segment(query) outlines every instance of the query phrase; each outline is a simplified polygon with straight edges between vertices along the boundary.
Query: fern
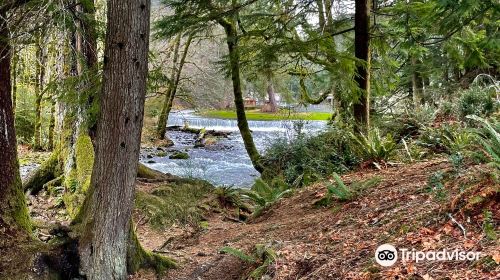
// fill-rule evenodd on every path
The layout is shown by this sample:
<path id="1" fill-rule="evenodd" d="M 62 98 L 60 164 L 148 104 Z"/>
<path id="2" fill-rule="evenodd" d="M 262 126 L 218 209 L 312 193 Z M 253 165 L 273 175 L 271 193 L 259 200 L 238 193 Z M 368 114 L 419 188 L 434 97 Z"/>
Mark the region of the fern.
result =
<path id="1" fill-rule="evenodd" d="M 336 183 L 336 186 L 331 185 L 331 184 L 327 186 L 328 192 L 330 194 L 337 198 L 338 200 L 343 201 L 347 201 L 353 198 L 353 194 L 347 187 L 344 183 L 339 175 L 335 173 L 333 173 L 333 177 Z"/>
<path id="2" fill-rule="evenodd" d="M 483 230 L 486 236 L 491 240 L 497 240 L 497 233 L 495 228 L 493 216 L 491 211 L 486 211 L 485 209 L 484 213 Z"/>
<path id="3" fill-rule="evenodd" d="M 220 249 L 221 254 L 222 253 L 226 253 L 234 256 L 244 261 L 251 263 L 255 263 L 258 261 L 253 257 L 251 256 L 246 254 L 240 250 L 232 247 L 227 246 Z"/>
<path id="4" fill-rule="evenodd" d="M 476 134 L 483 149 L 483 151 L 487 157 L 488 165 L 489 165 L 500 170 L 500 122 L 496 122 L 495 124 L 491 124 L 485 119 L 481 118 L 477 116 L 472 115 L 466 117 L 479 122 L 482 124 L 483 130 L 477 130 Z"/>
<path id="5" fill-rule="evenodd" d="M 292 192 L 289 186 L 283 182 L 279 180 L 273 180 L 274 185 L 270 185 L 261 179 L 260 178 L 255 181 L 254 185 L 251 190 L 242 190 L 241 193 L 246 197 L 252 201 L 258 206 L 254 211 L 253 216 L 255 217 L 260 215 L 264 209 L 265 209 Z"/>
<path id="6" fill-rule="evenodd" d="M 231 247 L 227 246 L 220 249 L 220 253 L 226 253 L 234 256 L 242 260 L 257 266 L 254 270 L 251 271 L 247 277 L 243 277 L 242 279 L 250 279 L 255 280 L 262 279 L 263 275 L 268 271 L 268 267 L 277 260 L 277 255 L 271 246 L 267 245 L 260 244 L 256 244 L 254 250 L 251 255 L 245 253 L 238 249 Z"/>
<path id="7" fill-rule="evenodd" d="M 359 194 L 364 191 L 379 184 L 381 181 L 381 177 L 377 176 L 375 176 L 373 177 L 362 181 L 358 181 L 351 183 L 350 188 L 357 194 Z"/>
<path id="8" fill-rule="evenodd" d="M 336 185 L 328 184 L 327 187 L 327 194 L 323 198 L 319 200 L 314 203 L 315 206 L 329 206 L 334 198 L 339 201 L 350 201 L 354 199 L 360 195 L 363 191 L 376 185 L 381 182 L 381 178 L 377 176 L 371 178 L 363 181 L 358 181 L 351 183 L 348 188 L 337 173 L 332 174 L 335 184 Z"/>
<path id="9" fill-rule="evenodd" d="M 387 134 L 386 136 L 382 137 L 378 128 L 374 128 L 366 134 L 357 134 L 351 133 L 351 138 L 353 142 L 352 148 L 357 155 L 361 158 L 365 160 L 380 161 L 385 161 L 389 159 L 394 153 L 396 149 L 396 143 L 393 138 L 391 134 Z"/>

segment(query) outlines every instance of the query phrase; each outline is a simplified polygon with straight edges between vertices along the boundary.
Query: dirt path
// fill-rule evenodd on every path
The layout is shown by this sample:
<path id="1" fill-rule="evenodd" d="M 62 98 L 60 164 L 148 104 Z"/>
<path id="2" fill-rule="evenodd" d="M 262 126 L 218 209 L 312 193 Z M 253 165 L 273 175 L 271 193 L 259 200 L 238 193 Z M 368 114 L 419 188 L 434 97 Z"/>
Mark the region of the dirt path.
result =
<path id="1" fill-rule="evenodd" d="M 318 183 L 295 193 L 293 197 L 282 200 L 268 212 L 252 222 L 247 224 L 224 221 L 223 216 L 215 214 L 208 217 L 208 229 L 201 232 L 191 232 L 175 227 L 165 232 L 157 232 L 144 225 L 138 227 L 138 234 L 143 245 L 150 250 L 157 250 L 170 238 L 171 242 L 161 250 L 165 255 L 174 257 L 181 267 L 167 272 L 161 279 L 239 279 L 253 268 L 235 257 L 218 253 L 223 246 L 231 246 L 249 253 L 256 244 L 271 244 L 279 257 L 268 273 L 275 279 L 442 279 L 500 279 L 498 264 L 489 272 L 468 262 L 451 262 L 399 263 L 389 268 L 383 268 L 375 263 L 374 252 L 378 245 L 389 243 L 401 248 L 425 250 L 452 249 L 456 248 L 482 252 L 484 255 L 497 256 L 500 248 L 494 241 L 486 241 L 476 221 L 463 221 L 456 219 L 468 229 L 467 239 L 462 232 L 449 218 L 438 201 L 425 191 L 428 177 L 436 171 L 450 168 L 446 160 L 439 159 L 405 166 L 393 167 L 379 171 L 372 170 L 353 173 L 342 176 L 345 182 L 358 181 L 380 175 L 382 182 L 366 192 L 356 200 L 346 203 L 334 203 L 330 208 L 316 208 L 312 204 L 325 194 L 325 183 Z M 131 279 L 157 279 L 152 271 L 141 271 Z"/>

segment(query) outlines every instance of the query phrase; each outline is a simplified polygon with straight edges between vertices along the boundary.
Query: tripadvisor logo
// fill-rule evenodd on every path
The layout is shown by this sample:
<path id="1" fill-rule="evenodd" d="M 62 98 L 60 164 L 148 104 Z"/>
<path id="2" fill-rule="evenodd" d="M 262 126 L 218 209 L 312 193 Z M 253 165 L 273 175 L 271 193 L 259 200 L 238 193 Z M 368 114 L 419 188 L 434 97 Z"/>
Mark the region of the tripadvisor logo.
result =
<path id="1" fill-rule="evenodd" d="M 382 266 L 391 266 L 395 264 L 398 258 L 397 250 L 396 249 L 393 245 L 389 244 L 383 244 L 376 249 L 375 256 L 376 262 Z"/>
<path id="2" fill-rule="evenodd" d="M 437 251 L 418 251 L 414 249 L 410 250 L 402 248 L 399 251 L 399 257 L 403 262 L 414 261 L 417 263 L 424 261 L 476 261 L 480 259 L 481 252 L 465 251 L 461 251 L 457 249 L 451 251 L 445 249 Z M 398 259 L 398 251 L 392 244 L 384 244 L 379 246 L 375 252 L 375 261 L 382 266 L 386 267 L 394 265 Z"/>

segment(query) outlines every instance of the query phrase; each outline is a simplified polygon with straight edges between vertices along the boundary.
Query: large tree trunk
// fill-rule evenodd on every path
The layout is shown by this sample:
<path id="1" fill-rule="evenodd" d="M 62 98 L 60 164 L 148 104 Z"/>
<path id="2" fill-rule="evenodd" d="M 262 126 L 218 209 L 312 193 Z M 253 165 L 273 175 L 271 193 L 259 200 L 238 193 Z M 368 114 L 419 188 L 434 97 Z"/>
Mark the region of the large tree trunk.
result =
<path id="1" fill-rule="evenodd" d="M 96 153 L 91 182 L 90 203 L 84 215 L 84 229 L 80 242 L 80 249 L 82 270 L 88 279 L 127 279 L 127 243 L 130 231 L 130 224 L 133 205 L 135 181 L 137 171 L 146 87 L 148 60 L 150 9 L 150 1 L 120 0 L 108 0 L 107 32 L 105 46 L 105 54 L 104 75 L 102 87 L 100 118 L 97 126 Z"/>
<path id="2" fill-rule="evenodd" d="M 355 79 L 360 91 L 358 95 L 359 99 L 354 103 L 353 108 L 354 117 L 357 123 L 357 130 L 360 131 L 369 129 L 370 123 L 370 40 L 369 36 L 370 26 L 370 7 L 371 0 L 355 0 L 355 57 L 365 63 L 358 63 L 356 67 L 356 74 Z"/>
<path id="3" fill-rule="evenodd" d="M 9 44 L 9 34 L 7 24 L 4 19 L 7 17 L 3 12 L 0 16 L 0 145 L 1 149 L 0 156 L 0 231 L 3 235 L 0 239 L 0 248 L 5 247 L 3 243 L 22 234 L 27 236 L 27 233 L 30 229 L 30 223 L 23 190 L 22 188 L 17 157 L 17 145 L 14 124 L 14 116 L 12 107 L 11 82 L 11 48 Z"/>
<path id="4" fill-rule="evenodd" d="M 240 60 L 238 48 L 238 38 L 235 24 L 227 21 L 220 21 L 225 30 L 230 62 L 231 76 L 233 86 L 234 100 L 236 109 L 238 126 L 240 133 L 242 136 L 245 147 L 254 167 L 258 172 L 262 173 L 264 169 L 260 162 L 260 155 L 254 143 L 253 139 L 246 117 L 244 106 L 243 95 L 241 87 L 240 68 L 239 64 Z"/>

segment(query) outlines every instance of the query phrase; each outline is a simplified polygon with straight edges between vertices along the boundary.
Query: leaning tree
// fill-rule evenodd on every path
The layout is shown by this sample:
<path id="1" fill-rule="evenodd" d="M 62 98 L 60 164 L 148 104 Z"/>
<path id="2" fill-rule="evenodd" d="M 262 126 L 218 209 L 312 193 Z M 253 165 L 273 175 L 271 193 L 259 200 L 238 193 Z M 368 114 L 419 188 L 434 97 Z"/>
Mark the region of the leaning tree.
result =
<path id="1" fill-rule="evenodd" d="M 255 0 L 250 0 L 246 2 L 233 1 L 229 3 L 217 1 L 196 1 L 192 0 L 182 1 L 171 0 L 163 2 L 175 11 L 172 15 L 164 16 L 157 24 L 160 31 L 159 34 L 168 37 L 172 36 L 188 28 L 192 30 L 208 30 L 216 26 L 221 27 L 224 31 L 228 52 L 228 67 L 233 87 L 234 101 L 236 110 L 238 127 L 243 139 L 244 145 L 255 169 L 261 173 L 264 169 L 260 161 L 260 155 L 256 147 L 249 127 L 244 108 L 241 73 L 239 42 L 240 36 L 242 35 L 238 25 L 239 14 L 240 10 L 256 2 Z"/>

